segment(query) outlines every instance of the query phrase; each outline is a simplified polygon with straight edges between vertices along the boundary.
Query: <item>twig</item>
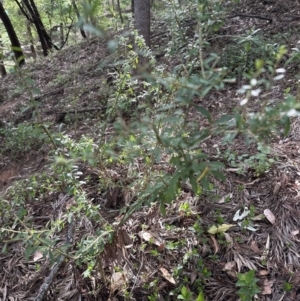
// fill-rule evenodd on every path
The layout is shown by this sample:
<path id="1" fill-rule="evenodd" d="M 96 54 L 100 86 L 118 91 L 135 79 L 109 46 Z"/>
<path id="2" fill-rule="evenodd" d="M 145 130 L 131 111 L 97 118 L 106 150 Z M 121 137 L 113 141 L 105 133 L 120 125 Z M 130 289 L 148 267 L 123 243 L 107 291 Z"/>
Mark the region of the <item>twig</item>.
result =
<path id="1" fill-rule="evenodd" d="M 232 15 L 227 17 L 227 19 L 235 18 L 236 17 L 249 18 L 253 18 L 265 20 L 269 21 L 271 23 L 274 21 L 271 18 L 265 17 L 258 15 L 251 15 L 239 13 Z"/>
<path id="2" fill-rule="evenodd" d="M 34 300 L 35 301 L 42 301 L 52 282 L 55 276 L 59 270 L 62 264 L 65 259 L 65 256 L 60 256 L 58 260 L 53 266 L 51 271 L 49 275 L 45 280 L 41 287 L 39 292 L 37 296 Z M 72 218 L 68 230 L 66 242 L 66 245 L 71 245 L 73 241 L 74 229 L 74 218 Z M 65 251 L 67 252 L 69 248 L 68 246 L 68 249 Z"/>

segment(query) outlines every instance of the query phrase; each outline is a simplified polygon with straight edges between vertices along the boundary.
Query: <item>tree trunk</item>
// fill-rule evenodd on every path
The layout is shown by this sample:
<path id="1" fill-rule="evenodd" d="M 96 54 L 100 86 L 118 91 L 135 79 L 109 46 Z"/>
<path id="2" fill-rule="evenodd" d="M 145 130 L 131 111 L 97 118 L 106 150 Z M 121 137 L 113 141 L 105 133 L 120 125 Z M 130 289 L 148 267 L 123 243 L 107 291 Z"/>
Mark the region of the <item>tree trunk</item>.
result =
<path id="1" fill-rule="evenodd" d="M 140 35 L 143 37 L 147 46 L 150 47 L 150 0 L 134 0 L 133 6 L 134 8 L 134 21 L 135 27 Z"/>
<path id="2" fill-rule="evenodd" d="M 120 19 L 122 24 L 124 23 L 122 13 L 121 11 L 120 0 L 117 0 L 117 7 Z"/>
<path id="3" fill-rule="evenodd" d="M 80 21 L 80 14 L 77 6 L 75 0 L 72 0 L 72 4 L 74 8 L 75 13 L 77 17 L 78 21 Z M 83 30 L 83 26 L 81 25 L 78 27 L 80 28 L 80 32 L 83 38 L 87 38 L 85 31 Z"/>
<path id="4" fill-rule="evenodd" d="M 131 7 L 132 13 L 132 17 L 134 17 L 134 0 L 131 0 Z"/>
<path id="5" fill-rule="evenodd" d="M 6 76 L 7 74 L 6 69 L 4 63 L 4 56 L 3 51 L 1 48 L 0 55 L 0 70 L 1 76 L 2 78 Z M 0 46 L 3 47 L 2 38 L 0 33 Z"/>
<path id="6" fill-rule="evenodd" d="M 64 32 L 63 23 L 60 23 L 60 42 L 61 46 L 60 46 L 61 48 L 64 44 Z"/>
<path id="7" fill-rule="evenodd" d="M 34 0 L 30 0 L 30 4 L 33 12 L 32 15 L 34 22 L 35 25 L 40 38 L 44 56 L 47 56 L 49 52 L 49 51 L 52 47 L 52 42 L 50 37 L 46 31 L 40 16 L 36 6 L 34 2 Z"/>
<path id="8" fill-rule="evenodd" d="M 35 0 L 22 0 L 22 3 L 19 2 L 19 0 L 15 0 L 20 9 L 27 19 L 29 21 L 35 25 L 41 44 L 43 51 L 44 56 L 48 55 L 49 51 L 52 47 L 53 46 L 58 49 L 52 42 L 50 37 L 46 31 L 34 1 Z"/>
<path id="9" fill-rule="evenodd" d="M 30 49 L 32 53 L 33 58 L 36 58 L 36 52 L 34 46 L 34 41 L 31 29 L 31 23 L 27 20 L 26 22 L 26 26 L 27 34 L 29 38 L 30 44 Z"/>
<path id="10" fill-rule="evenodd" d="M 24 65 L 25 63 L 24 55 L 23 54 L 20 43 L 17 36 L 12 24 L 3 6 L 1 0 L 0 3 L 0 18 L 2 21 L 11 42 L 12 49 L 14 53 L 17 64 L 20 66 Z"/>
<path id="11" fill-rule="evenodd" d="M 3 58 L 3 54 L 1 53 L 0 68 L 1 77 L 3 78 L 4 77 L 7 75 L 6 69 L 4 65 Z"/>

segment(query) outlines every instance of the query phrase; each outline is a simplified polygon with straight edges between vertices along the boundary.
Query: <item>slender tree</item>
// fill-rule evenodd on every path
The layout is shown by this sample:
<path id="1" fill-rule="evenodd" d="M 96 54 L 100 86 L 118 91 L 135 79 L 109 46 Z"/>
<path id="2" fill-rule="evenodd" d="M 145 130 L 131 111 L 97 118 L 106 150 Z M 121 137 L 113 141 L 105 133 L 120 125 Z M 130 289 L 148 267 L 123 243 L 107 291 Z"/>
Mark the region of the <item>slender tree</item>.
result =
<path id="1" fill-rule="evenodd" d="M 76 0 L 72 0 L 72 4 L 76 15 L 79 22 L 81 22 L 81 18 L 79 10 L 75 1 Z M 80 32 L 83 38 L 87 38 L 85 31 L 83 29 L 83 24 L 80 24 L 79 29 L 80 27 Z"/>
<path id="2" fill-rule="evenodd" d="M 57 48 L 52 42 L 50 37 L 46 31 L 36 6 L 34 0 L 23 0 L 20 2 L 19 0 L 15 0 L 20 9 L 27 19 L 29 21 L 35 25 L 41 44 L 43 51 L 44 56 L 47 56 L 53 45 L 56 49 Z"/>
<path id="3" fill-rule="evenodd" d="M 150 47 L 150 0 L 134 0 L 133 2 L 132 0 L 134 15 L 134 21 L 135 27 L 138 31 L 139 35 L 143 36 L 144 39 L 147 46 Z"/>
<path id="4" fill-rule="evenodd" d="M 121 0 L 117 0 L 117 7 L 120 19 L 122 24 L 124 23 L 124 22 L 121 10 L 120 1 Z"/>
<path id="5" fill-rule="evenodd" d="M 24 65 L 25 63 L 24 55 L 23 54 L 20 43 L 12 24 L 5 10 L 1 1 L 0 2 L 0 18 L 2 21 L 11 42 L 12 50 L 14 53 L 17 64 L 20 66 Z"/>
<path id="6" fill-rule="evenodd" d="M 3 56 L 4 58 L 2 51 L 0 54 L 0 73 L 2 78 L 6 76 L 7 74 L 5 66 L 3 60 Z"/>
<path id="7" fill-rule="evenodd" d="M 1 34 L 0 36 L 0 44 L 1 48 L 0 53 L 0 73 L 2 78 L 6 76 L 7 73 L 6 70 L 4 63 L 4 59 L 3 48 L 4 50 Z"/>
<path id="8" fill-rule="evenodd" d="M 34 47 L 34 42 L 33 35 L 31 29 L 31 24 L 27 19 L 26 22 L 26 29 L 27 35 L 29 38 L 30 44 L 30 48 L 33 58 L 36 58 L 36 51 Z"/>

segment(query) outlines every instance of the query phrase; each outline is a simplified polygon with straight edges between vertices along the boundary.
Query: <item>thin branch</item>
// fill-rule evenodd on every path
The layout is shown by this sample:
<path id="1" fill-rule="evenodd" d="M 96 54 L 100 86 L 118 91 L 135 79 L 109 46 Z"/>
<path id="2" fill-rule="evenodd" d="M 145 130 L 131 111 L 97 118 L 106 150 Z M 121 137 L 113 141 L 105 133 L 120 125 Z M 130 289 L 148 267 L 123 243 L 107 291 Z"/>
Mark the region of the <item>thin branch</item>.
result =
<path id="1" fill-rule="evenodd" d="M 235 14 L 230 16 L 227 16 L 227 19 L 231 19 L 236 17 L 249 18 L 254 18 L 264 20 L 270 21 L 268 22 L 272 23 L 273 21 L 272 19 L 268 17 L 264 17 L 259 15 L 253 15 L 238 13 Z"/>
<path id="2" fill-rule="evenodd" d="M 59 270 L 62 264 L 65 259 L 65 256 L 60 256 L 58 260 L 53 266 L 51 271 L 49 275 L 45 280 L 42 286 L 41 287 L 39 292 L 37 296 L 34 300 L 35 301 L 42 301 L 50 286 L 55 276 Z M 73 242 L 74 231 L 75 227 L 74 217 L 73 217 L 69 225 L 66 241 L 66 245 L 69 246 L 66 252 L 67 252 Z"/>

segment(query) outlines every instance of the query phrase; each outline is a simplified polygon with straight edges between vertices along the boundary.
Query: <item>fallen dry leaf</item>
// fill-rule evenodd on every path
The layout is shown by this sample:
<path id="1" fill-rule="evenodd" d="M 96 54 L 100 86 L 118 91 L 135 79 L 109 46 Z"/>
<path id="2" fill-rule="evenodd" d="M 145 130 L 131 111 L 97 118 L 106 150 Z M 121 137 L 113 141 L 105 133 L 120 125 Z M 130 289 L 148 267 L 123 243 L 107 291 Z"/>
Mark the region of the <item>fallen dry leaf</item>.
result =
<path id="1" fill-rule="evenodd" d="M 232 247 L 233 245 L 233 239 L 228 233 L 224 233 L 224 236 L 227 243 L 227 247 Z"/>
<path id="2" fill-rule="evenodd" d="M 191 273 L 190 284 L 192 285 L 195 281 L 197 277 L 198 273 L 196 271 L 192 271 Z"/>
<path id="3" fill-rule="evenodd" d="M 162 272 L 163 277 L 171 283 L 173 284 L 177 284 L 176 283 L 173 277 L 172 276 L 165 268 L 162 267 L 158 269 Z"/>
<path id="4" fill-rule="evenodd" d="M 233 195 L 234 194 L 230 193 L 226 195 L 221 198 L 218 202 L 220 204 L 225 203 L 225 199 L 227 201 L 231 199 Z"/>
<path id="5" fill-rule="evenodd" d="M 126 283 L 126 279 L 124 273 L 120 272 L 115 272 L 117 273 L 113 273 L 111 277 L 111 293 L 113 293 L 117 290 L 122 290 L 124 287 Z"/>
<path id="6" fill-rule="evenodd" d="M 268 209 L 265 209 L 264 212 L 264 214 L 270 223 L 274 225 L 276 221 L 274 214 Z"/>
<path id="7" fill-rule="evenodd" d="M 272 284 L 267 280 L 269 279 L 264 279 L 264 280 L 261 293 L 263 295 L 268 295 L 272 293 L 272 289 L 271 288 Z"/>
<path id="8" fill-rule="evenodd" d="M 264 214 L 260 214 L 251 218 L 252 221 L 260 221 L 264 219 L 265 219 L 265 215 Z"/>
<path id="9" fill-rule="evenodd" d="M 227 262 L 225 265 L 223 270 L 231 270 L 235 269 L 236 265 L 236 262 L 234 261 L 229 261 L 231 262 Z"/>
<path id="10" fill-rule="evenodd" d="M 251 250 L 257 254 L 260 254 L 261 252 L 257 245 L 256 241 L 252 241 L 250 245 Z"/>
<path id="11" fill-rule="evenodd" d="M 268 234 L 266 244 L 264 249 L 263 252 L 262 257 L 261 255 L 261 260 L 266 260 L 268 254 L 270 249 L 270 237 Z"/>
<path id="12" fill-rule="evenodd" d="M 270 273 L 266 270 L 260 270 L 258 274 L 258 275 L 263 276 L 265 276 L 269 274 Z"/>
<path id="13" fill-rule="evenodd" d="M 34 261 L 38 261 L 39 259 L 43 258 L 43 253 L 41 251 L 37 250 L 38 251 L 35 251 L 33 258 Z"/>
<path id="14" fill-rule="evenodd" d="M 164 251 L 165 249 L 165 245 L 166 244 L 162 243 L 158 246 L 157 250 L 160 252 Z"/>
<path id="15" fill-rule="evenodd" d="M 214 254 L 216 254 L 219 250 L 219 245 L 217 241 L 214 237 L 215 236 L 210 235 L 211 240 L 212 239 L 214 247 L 214 251 L 215 249 Z"/>
<path id="16" fill-rule="evenodd" d="M 227 270 L 226 273 L 229 277 L 233 279 L 237 279 L 237 272 L 234 270 Z"/>
<path id="17" fill-rule="evenodd" d="M 148 242 L 150 242 L 158 246 L 159 247 L 161 246 L 163 242 L 162 241 L 164 240 L 161 240 L 161 241 L 157 239 L 158 235 L 153 235 L 152 233 L 144 231 L 140 231 L 138 234 L 142 239 Z"/>

